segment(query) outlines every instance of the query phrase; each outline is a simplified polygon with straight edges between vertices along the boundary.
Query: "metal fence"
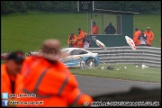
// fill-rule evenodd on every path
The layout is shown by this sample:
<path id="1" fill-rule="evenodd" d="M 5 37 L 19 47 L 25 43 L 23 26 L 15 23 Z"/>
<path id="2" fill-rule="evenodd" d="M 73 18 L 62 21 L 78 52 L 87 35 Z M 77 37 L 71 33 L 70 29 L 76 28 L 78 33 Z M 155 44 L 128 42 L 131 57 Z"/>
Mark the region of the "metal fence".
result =
<path id="1" fill-rule="evenodd" d="M 134 51 L 128 46 L 125 46 L 121 47 L 107 47 L 107 51 L 102 50 L 104 49 L 98 48 L 92 48 L 86 49 L 92 52 L 97 53 L 99 54 L 99 58 L 101 63 L 114 64 L 131 64 L 142 65 L 142 64 L 153 67 L 161 67 L 161 48 L 153 47 L 141 46 L 137 46 L 137 50 L 135 51 Z"/>

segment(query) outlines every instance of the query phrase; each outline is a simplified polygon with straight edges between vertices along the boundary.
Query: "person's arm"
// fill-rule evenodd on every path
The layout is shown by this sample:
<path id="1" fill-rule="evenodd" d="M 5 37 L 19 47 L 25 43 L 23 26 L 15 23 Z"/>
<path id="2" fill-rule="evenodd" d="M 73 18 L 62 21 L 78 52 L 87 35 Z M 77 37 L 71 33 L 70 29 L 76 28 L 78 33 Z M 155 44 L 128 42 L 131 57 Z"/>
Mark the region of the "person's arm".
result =
<path id="1" fill-rule="evenodd" d="M 65 88 L 65 92 L 62 93 L 65 93 L 66 97 L 65 99 L 66 99 L 69 105 L 78 105 L 76 106 L 80 105 L 78 106 L 83 106 L 85 102 L 90 103 L 94 100 L 89 96 L 81 92 L 78 86 L 78 83 L 74 75 L 68 71 L 65 71 L 68 73 L 66 73 L 68 76 L 69 81 L 66 88 L 68 89 L 66 90 Z M 68 88 L 73 88 L 71 89 Z"/>
<path id="2" fill-rule="evenodd" d="M 66 98 L 69 105 L 78 106 L 84 106 L 84 104 L 88 103 L 90 106 L 90 104 L 93 100 L 91 97 L 81 92 L 77 86 L 76 88 L 75 88 L 68 94 L 67 98 Z"/>
<path id="3" fill-rule="evenodd" d="M 138 38 L 139 41 L 142 35 L 139 35 Z"/>
<path id="4" fill-rule="evenodd" d="M 83 32 L 79 34 L 78 39 L 78 40 L 82 40 L 84 37 L 84 33 Z"/>
<path id="5" fill-rule="evenodd" d="M 75 44 L 77 42 L 77 38 L 75 34 L 72 44 Z"/>
<path id="6" fill-rule="evenodd" d="M 154 38 L 154 33 L 152 31 L 151 34 L 150 40 L 152 41 Z"/>
<path id="7" fill-rule="evenodd" d="M 70 43 L 70 36 L 69 35 L 67 42 L 69 46 Z"/>
<path id="8" fill-rule="evenodd" d="M 108 26 L 107 26 L 104 31 L 107 33 L 108 29 Z"/>
<path id="9" fill-rule="evenodd" d="M 133 36 L 133 40 L 135 44 L 136 43 L 138 39 L 138 38 L 135 34 L 134 32 Z"/>
<path id="10" fill-rule="evenodd" d="M 146 40 L 147 36 L 145 33 L 144 35 L 141 36 Z"/>

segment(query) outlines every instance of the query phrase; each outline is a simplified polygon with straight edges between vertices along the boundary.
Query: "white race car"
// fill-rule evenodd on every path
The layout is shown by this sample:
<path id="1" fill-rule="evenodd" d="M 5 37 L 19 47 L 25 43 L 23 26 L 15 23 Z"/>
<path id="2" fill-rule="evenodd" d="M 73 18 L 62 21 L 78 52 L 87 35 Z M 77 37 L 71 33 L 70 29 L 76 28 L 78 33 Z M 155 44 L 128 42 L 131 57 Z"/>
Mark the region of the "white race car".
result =
<path id="1" fill-rule="evenodd" d="M 70 55 L 68 56 L 61 61 L 68 67 L 73 67 L 88 68 L 92 68 L 97 66 L 97 64 L 98 66 L 100 62 L 99 61 L 98 53 L 93 53 L 87 50 L 80 48 L 66 48 L 62 49 L 62 51 L 67 53 Z"/>
<path id="2" fill-rule="evenodd" d="M 87 50 L 80 48 L 65 48 L 61 50 L 63 51 L 61 52 L 65 52 L 69 54 L 66 58 L 62 59 L 61 62 L 63 62 L 66 66 L 70 68 L 74 67 L 87 68 L 93 68 L 99 65 L 100 62 L 99 61 L 98 53 L 93 53 Z M 28 56 L 33 55 L 39 53 L 37 52 L 30 52 L 25 54 L 27 55 L 25 56 Z"/>

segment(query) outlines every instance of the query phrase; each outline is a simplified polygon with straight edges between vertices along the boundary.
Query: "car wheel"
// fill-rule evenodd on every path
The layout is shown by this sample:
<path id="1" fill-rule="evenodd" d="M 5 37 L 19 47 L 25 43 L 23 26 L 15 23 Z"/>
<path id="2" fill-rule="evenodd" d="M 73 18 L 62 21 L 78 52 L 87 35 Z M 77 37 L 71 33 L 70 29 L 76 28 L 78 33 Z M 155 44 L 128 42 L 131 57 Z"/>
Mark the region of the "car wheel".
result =
<path id="1" fill-rule="evenodd" d="M 85 63 L 82 59 L 82 61 L 80 61 L 80 69 L 84 69 L 85 67 Z"/>
<path id="2" fill-rule="evenodd" d="M 96 64 L 95 59 L 91 58 L 87 59 L 85 62 L 85 66 L 88 68 L 92 68 L 96 67 Z"/>

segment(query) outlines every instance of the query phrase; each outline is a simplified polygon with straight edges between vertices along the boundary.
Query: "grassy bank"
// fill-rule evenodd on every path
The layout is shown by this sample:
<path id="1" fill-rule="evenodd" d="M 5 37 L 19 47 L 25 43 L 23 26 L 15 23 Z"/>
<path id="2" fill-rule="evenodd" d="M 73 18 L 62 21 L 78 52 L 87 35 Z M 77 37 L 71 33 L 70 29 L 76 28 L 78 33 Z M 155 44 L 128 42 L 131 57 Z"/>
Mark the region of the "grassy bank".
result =
<path id="1" fill-rule="evenodd" d="M 87 14 L 71 13 L 30 13 L 28 14 L 18 14 L 3 16 L 1 16 L 1 45 L 1 52 L 13 51 L 14 50 L 21 49 L 26 52 L 33 50 L 39 49 L 40 45 L 44 39 L 51 38 L 56 38 L 60 40 L 64 48 L 65 47 L 67 46 L 67 36 L 73 31 L 76 35 L 78 27 L 80 27 L 85 31 L 87 32 Z M 155 38 L 153 42 L 153 46 L 158 47 L 160 47 L 161 29 L 161 24 L 160 20 L 161 16 L 159 15 L 135 15 L 134 18 L 134 28 L 137 27 L 144 30 L 149 26 L 155 34 Z"/>
<path id="2" fill-rule="evenodd" d="M 136 67 L 135 65 L 113 65 L 111 66 L 115 69 L 114 70 L 110 70 L 106 69 L 107 67 L 107 65 L 106 65 L 104 70 L 101 70 L 101 66 L 98 67 L 94 69 L 71 69 L 70 71 L 75 74 L 79 75 L 94 76 L 101 77 L 112 78 L 128 80 L 140 81 L 153 82 L 160 82 L 161 80 L 161 69 L 159 68 L 155 68 L 149 67 L 145 69 L 141 69 L 141 66 Z M 125 66 L 127 67 L 125 70 Z"/>

